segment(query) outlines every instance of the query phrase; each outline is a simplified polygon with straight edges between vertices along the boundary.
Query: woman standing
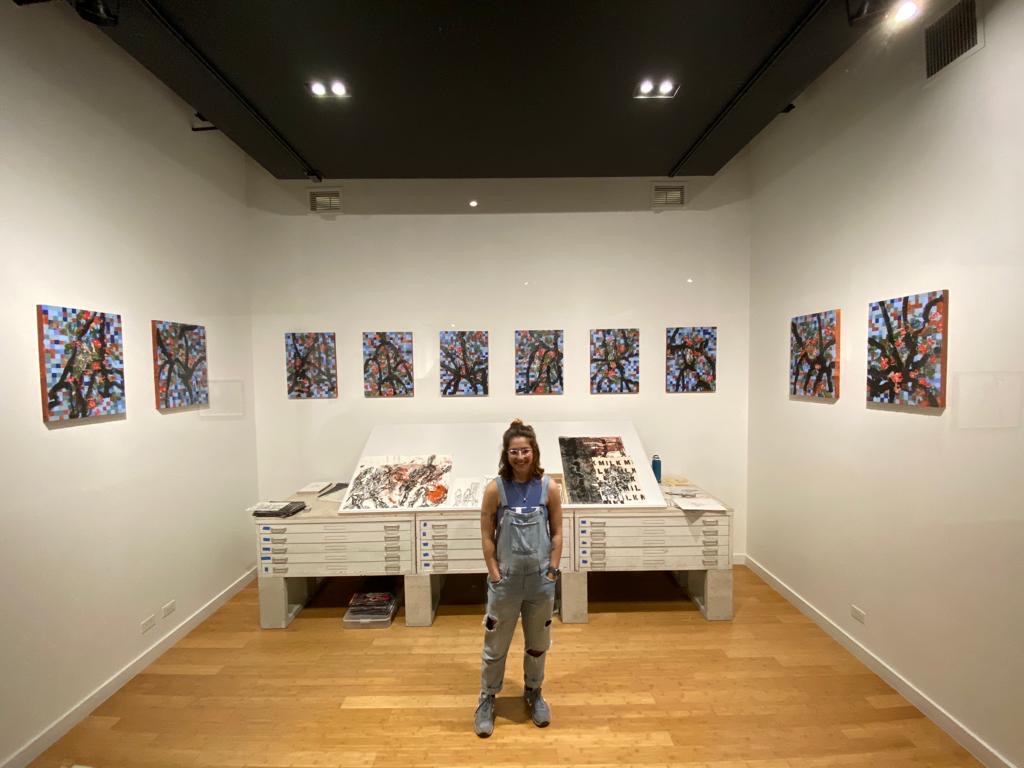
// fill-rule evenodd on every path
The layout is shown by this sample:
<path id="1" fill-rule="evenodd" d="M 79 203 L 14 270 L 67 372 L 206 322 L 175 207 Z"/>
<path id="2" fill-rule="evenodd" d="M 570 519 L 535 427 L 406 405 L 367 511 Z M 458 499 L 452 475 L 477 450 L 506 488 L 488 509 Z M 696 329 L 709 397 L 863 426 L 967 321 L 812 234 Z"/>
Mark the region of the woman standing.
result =
<path id="1" fill-rule="evenodd" d="M 562 509 L 558 484 L 545 474 L 540 464 L 540 452 L 533 428 L 516 418 L 504 433 L 498 477 L 487 485 L 482 503 L 481 526 L 483 555 L 488 569 L 485 632 L 481 669 L 481 693 L 475 715 L 475 733 L 486 738 L 493 732 L 495 695 L 502 690 L 507 655 L 518 618 L 522 614 L 525 643 L 524 668 L 524 698 L 532 720 L 539 728 L 550 724 L 550 709 L 541 694 L 547 652 L 549 648 L 554 598 L 562 547 Z"/>

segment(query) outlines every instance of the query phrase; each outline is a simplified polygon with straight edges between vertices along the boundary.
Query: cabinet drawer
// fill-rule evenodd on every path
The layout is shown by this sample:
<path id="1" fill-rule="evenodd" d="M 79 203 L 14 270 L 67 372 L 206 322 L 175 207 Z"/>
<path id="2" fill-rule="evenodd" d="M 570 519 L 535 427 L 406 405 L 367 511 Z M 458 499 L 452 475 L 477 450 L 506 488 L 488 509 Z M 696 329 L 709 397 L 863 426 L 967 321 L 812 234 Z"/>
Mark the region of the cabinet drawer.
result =
<path id="1" fill-rule="evenodd" d="M 410 551 L 413 547 L 407 539 L 393 538 L 368 542 L 316 542 L 312 543 L 270 542 L 261 542 L 258 548 L 260 555 L 277 554 L 320 553 L 361 551 L 378 551 L 382 552 L 386 549 L 392 549 L 397 546 Z M 276 540 L 280 537 L 272 537 Z"/>
<path id="2" fill-rule="evenodd" d="M 372 532 L 395 531 L 408 533 L 412 527 L 412 522 L 408 520 L 398 521 L 366 521 L 358 522 L 352 521 L 321 523 L 260 523 L 257 527 L 260 534 L 288 534 L 303 533 L 307 534 Z"/>
<path id="3" fill-rule="evenodd" d="M 635 547 L 658 546 L 699 546 L 712 543 L 716 544 L 728 542 L 728 532 L 714 529 L 709 529 L 702 531 L 686 531 L 682 529 L 673 529 L 649 532 L 642 536 L 632 535 L 624 535 L 621 531 L 629 529 L 611 529 L 606 533 L 602 531 L 579 535 L 580 546 Z"/>
<path id="4" fill-rule="evenodd" d="M 612 555 L 599 559 L 580 554 L 579 571 L 598 570 L 671 570 L 716 569 L 730 568 L 730 560 L 729 556 L 706 556 L 702 555 L 688 556 L 672 555 L 674 556 L 648 554 L 642 557 Z"/>
<path id="5" fill-rule="evenodd" d="M 682 516 L 667 516 L 663 517 L 646 517 L 608 518 L 586 517 L 577 519 L 577 529 L 581 534 L 595 531 L 608 530 L 630 529 L 638 532 L 645 532 L 659 530 L 703 530 L 708 528 L 721 529 L 729 529 L 729 521 L 727 517 L 721 516 L 703 516 L 693 519 L 688 519 Z"/>
<path id="6" fill-rule="evenodd" d="M 415 570 L 413 562 L 409 559 L 397 562 L 333 563 L 265 564 L 259 565 L 259 576 L 264 577 L 300 577 L 378 575 L 390 574 L 394 575 L 413 574 Z"/>
<path id="7" fill-rule="evenodd" d="M 410 542 L 411 537 L 408 533 L 394 532 L 380 532 L 375 534 L 363 533 L 348 534 L 344 533 L 304 533 L 260 534 L 259 539 L 259 546 L 291 544 L 328 544 L 359 543 L 370 544 L 400 541 Z"/>
<path id="8" fill-rule="evenodd" d="M 478 573 L 483 574 L 488 571 L 482 557 L 477 559 L 460 559 L 444 560 L 424 559 L 419 564 L 419 573 Z"/>
<path id="9" fill-rule="evenodd" d="M 350 562 L 388 562 L 411 559 L 411 553 L 406 549 L 396 549 L 392 551 L 359 551 L 339 553 L 311 553 L 277 554 L 260 554 L 260 564 L 270 563 L 275 564 Z"/>
<path id="10" fill-rule="evenodd" d="M 457 534 L 461 537 L 467 535 L 474 535 L 479 538 L 480 534 L 480 519 L 478 514 L 474 519 L 419 519 L 417 528 L 422 532 L 445 534 Z"/>
<path id="11" fill-rule="evenodd" d="M 471 555 L 482 555 L 482 547 L 479 539 L 470 541 L 464 540 L 445 541 L 447 540 L 436 541 L 436 540 L 419 542 L 419 549 L 422 551 L 456 551 L 468 553 Z"/>

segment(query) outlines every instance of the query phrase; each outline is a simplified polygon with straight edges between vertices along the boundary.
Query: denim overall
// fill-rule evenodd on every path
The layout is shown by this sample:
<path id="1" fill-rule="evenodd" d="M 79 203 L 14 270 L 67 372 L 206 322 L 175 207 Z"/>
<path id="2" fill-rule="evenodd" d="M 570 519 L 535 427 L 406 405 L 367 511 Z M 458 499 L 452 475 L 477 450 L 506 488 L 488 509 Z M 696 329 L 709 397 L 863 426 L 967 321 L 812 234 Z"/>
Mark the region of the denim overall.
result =
<path id="1" fill-rule="evenodd" d="M 540 688 L 543 682 L 546 657 L 550 644 L 550 631 L 555 593 L 555 582 L 547 578 L 551 546 L 547 504 L 549 477 L 545 475 L 527 484 L 526 499 L 508 499 L 506 486 L 501 477 L 495 478 L 500 497 L 496 529 L 496 547 L 501 579 L 497 584 L 487 578 L 487 608 L 484 622 L 485 634 L 481 668 L 481 691 L 486 694 L 496 694 L 502 690 L 507 655 L 518 618 L 521 613 L 525 638 L 524 681 L 527 688 Z M 514 495 L 522 486 L 518 484 L 511 487 Z M 524 505 L 511 506 L 518 501 Z"/>

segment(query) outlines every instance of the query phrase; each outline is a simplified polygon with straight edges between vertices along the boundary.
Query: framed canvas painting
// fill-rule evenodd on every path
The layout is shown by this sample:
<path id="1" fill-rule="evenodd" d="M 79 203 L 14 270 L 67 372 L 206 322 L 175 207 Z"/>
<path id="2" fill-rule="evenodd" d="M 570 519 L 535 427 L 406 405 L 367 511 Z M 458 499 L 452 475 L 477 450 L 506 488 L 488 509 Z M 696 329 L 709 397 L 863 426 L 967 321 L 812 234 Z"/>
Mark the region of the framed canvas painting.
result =
<path id="1" fill-rule="evenodd" d="M 673 393 L 712 392 L 716 390 L 717 343 L 717 327 L 671 327 L 666 329 L 666 392 Z"/>
<path id="2" fill-rule="evenodd" d="M 639 393 L 639 329 L 608 329 L 590 330 L 590 390 L 592 394 L 613 393 Z"/>
<path id="3" fill-rule="evenodd" d="M 564 393 L 563 376 L 563 355 L 564 335 L 562 330 L 516 330 L 515 335 L 515 390 L 517 395 L 560 395 Z"/>
<path id="4" fill-rule="evenodd" d="M 927 408 L 943 408 L 946 401 L 946 374 L 948 307 L 948 290 L 942 290 L 874 302 L 869 305 L 867 349 L 867 402 Z"/>
<path id="5" fill-rule="evenodd" d="M 440 331 L 440 351 L 439 360 L 440 382 L 440 394 L 445 397 L 454 396 L 488 396 L 489 351 L 487 331 L 452 331 Z"/>
<path id="6" fill-rule="evenodd" d="M 369 398 L 410 397 L 414 396 L 413 355 L 413 332 L 363 332 L 364 396 Z"/>
<path id="7" fill-rule="evenodd" d="M 207 364 L 206 331 L 204 326 L 199 325 L 153 320 L 151 326 L 153 349 L 155 395 L 156 409 L 167 410 L 209 403 L 209 390 Z"/>
<path id="8" fill-rule="evenodd" d="M 287 391 L 289 399 L 329 399 L 338 397 L 336 347 L 335 332 L 292 332 L 285 334 Z"/>
<path id="9" fill-rule="evenodd" d="M 794 397 L 811 398 L 836 401 L 840 391 L 840 330 L 841 314 L 839 309 L 835 309 L 791 318 L 790 377 L 790 395 Z"/>

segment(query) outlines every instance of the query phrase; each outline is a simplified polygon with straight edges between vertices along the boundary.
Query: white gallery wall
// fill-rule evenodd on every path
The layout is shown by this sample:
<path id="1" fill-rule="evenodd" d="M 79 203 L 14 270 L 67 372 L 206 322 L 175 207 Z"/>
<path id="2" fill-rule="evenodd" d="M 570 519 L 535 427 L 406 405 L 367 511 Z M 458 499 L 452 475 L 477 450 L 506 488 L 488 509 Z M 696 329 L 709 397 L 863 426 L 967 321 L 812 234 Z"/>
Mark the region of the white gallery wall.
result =
<path id="1" fill-rule="evenodd" d="M 747 543 L 749 559 L 918 690 L 917 702 L 994 766 L 1003 759 L 1024 765 L 1024 654 L 1020 653 L 1024 622 L 1022 547 L 1024 543 L 1024 432 L 1021 425 L 1024 327 L 1019 305 L 1024 284 L 1024 141 L 1024 1 L 983 3 L 985 47 L 925 83 L 922 26 L 906 35 L 869 34 L 799 98 L 795 112 L 778 118 L 751 146 L 752 254 L 749 531 Z M 935 414 L 865 406 L 867 310 L 870 301 L 948 288 L 948 406 Z M 841 398 L 833 405 L 789 400 L 787 386 L 790 317 L 833 308 L 842 309 Z M 867 612 L 864 625 L 851 619 L 851 603 Z"/>
<path id="2" fill-rule="evenodd" d="M 417 216 L 310 216 L 258 167 L 250 170 L 250 267 L 253 272 L 253 329 L 260 488 L 262 496 L 281 496 L 312 480 L 348 480 L 372 427 L 379 424 L 448 422 L 631 419 L 648 451 L 661 455 L 665 473 L 686 475 L 737 508 L 737 550 L 742 552 L 745 517 L 749 222 L 746 166 L 742 159 L 721 173 L 687 212 L 633 212 L 589 214 L 484 214 Z M 285 332 L 333 331 L 337 334 L 339 395 L 335 400 L 289 400 L 286 393 Z M 716 393 L 665 394 L 665 328 L 692 325 L 718 326 L 718 377 Z M 363 392 L 361 341 L 363 331 L 413 331 L 415 397 L 367 399 Z M 565 329 L 565 394 L 558 396 L 517 396 L 514 391 L 514 332 L 518 329 Z M 488 330 L 490 345 L 490 394 L 485 397 L 440 397 L 438 368 L 440 330 Z M 589 331 L 600 328 L 640 328 L 640 394 L 589 394 Z"/>
<path id="3" fill-rule="evenodd" d="M 188 108 L 126 54 L 62 3 L 19 8 L 4 2 L 0 8 L 0 323 L 5 329 L 0 346 L 8 373 L 0 384 L 0 485 L 4 492 L 0 561 L 0 764 L 20 765 L 97 703 L 94 692 L 109 695 L 127 666 L 252 570 L 254 560 L 244 508 L 256 495 L 248 290 L 238 263 L 245 237 L 244 156 L 220 134 L 191 135 Z M 42 419 L 36 324 L 37 302 L 121 313 L 125 340 L 126 417 L 48 429 Z M 237 414 L 210 419 L 195 411 L 161 414 L 155 409 L 150 320 L 204 323 L 208 336 L 210 378 L 215 381 L 209 415 Z M 139 622 L 155 613 L 157 626 L 142 635 Z M 164 619 L 160 607 L 175 599 L 176 611 Z"/>

